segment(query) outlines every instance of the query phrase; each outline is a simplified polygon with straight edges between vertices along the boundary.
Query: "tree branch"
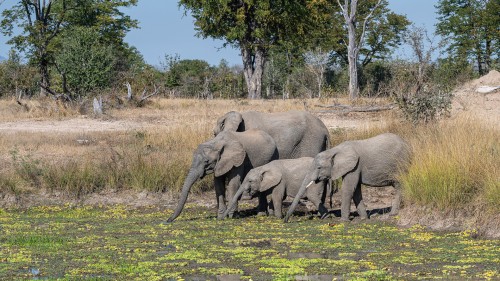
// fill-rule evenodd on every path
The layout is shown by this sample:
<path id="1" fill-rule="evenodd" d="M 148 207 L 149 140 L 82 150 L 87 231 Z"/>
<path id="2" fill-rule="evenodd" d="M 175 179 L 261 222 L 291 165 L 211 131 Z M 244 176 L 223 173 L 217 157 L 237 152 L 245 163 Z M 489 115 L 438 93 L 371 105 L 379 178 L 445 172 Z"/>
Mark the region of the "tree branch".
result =
<path id="1" fill-rule="evenodd" d="M 28 3 L 27 1 L 22 1 L 22 3 L 24 7 L 27 17 L 28 21 L 28 23 L 30 27 L 33 26 L 32 18 L 31 17 L 31 13 L 29 8 Z"/>
<path id="2" fill-rule="evenodd" d="M 381 0 L 378 0 L 377 4 L 375 6 L 365 18 L 363 24 L 362 33 L 359 41 L 358 46 L 362 46 L 361 45 L 364 40 L 366 29 L 366 25 L 369 19 L 373 14 L 376 9 L 377 9 L 381 2 Z"/>

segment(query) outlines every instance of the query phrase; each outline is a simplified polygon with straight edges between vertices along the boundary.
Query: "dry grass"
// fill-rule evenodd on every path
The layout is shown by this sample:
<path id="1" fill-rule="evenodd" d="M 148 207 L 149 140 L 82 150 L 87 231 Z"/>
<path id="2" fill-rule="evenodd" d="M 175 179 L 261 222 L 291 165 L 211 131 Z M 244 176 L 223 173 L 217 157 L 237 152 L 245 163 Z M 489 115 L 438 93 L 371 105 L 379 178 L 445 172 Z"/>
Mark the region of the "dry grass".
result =
<path id="1" fill-rule="evenodd" d="M 412 134 L 408 135 L 409 140 L 413 148 L 414 155 L 412 164 L 407 175 L 401 177 L 405 187 L 405 198 L 410 201 L 422 205 L 431 205 L 443 209 L 452 209 L 461 208 L 469 203 L 475 202 L 478 197 L 481 202 L 488 204 L 493 209 L 499 209 L 498 204 L 500 197 L 500 132 L 492 128 L 485 127 L 474 119 L 461 118 L 429 126 L 417 127 Z"/>
<path id="2" fill-rule="evenodd" d="M 128 130 L 106 131 L 88 131 L 80 133 L 28 132 L 9 133 L 0 135 L 0 152 L 3 160 L 0 166 L 0 192 L 22 193 L 45 189 L 61 191 L 78 196 L 105 189 L 125 189 L 178 192 L 191 163 L 192 152 L 197 145 L 211 138 L 216 118 L 231 110 L 241 111 L 256 110 L 267 112 L 277 112 L 295 109 L 304 110 L 305 103 L 311 109 L 314 103 L 332 104 L 346 101 L 332 100 L 315 101 L 291 100 L 236 101 L 232 100 L 182 100 L 156 99 L 144 108 L 109 109 L 103 120 L 141 121 L 144 126 Z M 498 131 L 481 125 L 476 121 L 468 119 L 459 119 L 432 125 L 414 127 L 390 116 L 393 121 L 383 121 L 381 126 L 373 126 L 360 130 L 335 130 L 331 132 L 332 143 L 337 144 L 345 140 L 366 138 L 387 131 L 399 134 L 409 142 L 414 152 L 414 158 L 408 174 L 403 177 L 405 200 L 422 205 L 432 205 L 441 209 L 458 208 L 462 205 L 479 200 L 497 210 L 500 199 L 500 136 Z M 26 112 L 12 101 L 0 101 L 1 122 L 23 119 L 58 119 L 64 116 Z M 210 176 L 192 189 L 205 190 L 211 188 Z M 68 116 L 76 116 L 77 110 L 68 110 Z M 78 143 L 79 138 L 89 140 L 83 144 Z"/>

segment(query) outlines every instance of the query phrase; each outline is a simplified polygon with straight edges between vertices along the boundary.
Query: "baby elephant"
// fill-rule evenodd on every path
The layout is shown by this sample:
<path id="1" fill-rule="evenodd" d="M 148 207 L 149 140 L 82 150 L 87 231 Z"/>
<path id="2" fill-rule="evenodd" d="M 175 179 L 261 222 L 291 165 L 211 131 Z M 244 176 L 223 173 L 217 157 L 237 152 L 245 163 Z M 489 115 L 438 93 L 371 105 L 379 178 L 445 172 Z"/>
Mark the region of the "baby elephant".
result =
<path id="1" fill-rule="evenodd" d="M 396 196 L 392 203 L 391 215 L 397 215 L 401 198 L 400 185 L 398 181 L 398 175 L 406 169 L 410 160 L 410 149 L 406 142 L 397 135 L 389 133 L 385 133 L 368 139 L 362 140 L 346 141 L 328 150 L 321 152 L 315 157 L 312 165 L 307 174 L 298 193 L 298 197 L 305 193 L 308 188 L 317 182 L 329 179 L 334 180 L 342 177 L 341 198 L 341 219 L 346 222 L 349 217 L 351 200 L 353 200 L 361 218 L 367 218 L 366 208 L 363 201 L 361 191 L 361 184 L 374 187 L 388 186 L 391 185 L 396 188 Z M 285 223 L 298 203 L 298 199 L 296 197 L 286 214 Z"/>
<path id="2" fill-rule="evenodd" d="M 313 162 L 313 158 L 309 157 L 294 159 L 276 160 L 262 166 L 252 169 L 246 176 L 242 184 L 233 198 L 227 210 L 230 210 L 237 202 L 243 192 L 248 191 L 252 197 L 271 194 L 272 202 L 269 207 L 274 209 L 275 217 L 282 218 L 282 201 L 288 196 L 294 197 L 296 196 L 307 173 L 309 168 Z M 326 194 L 326 181 L 318 181 L 309 187 L 303 198 L 307 197 L 317 208 L 323 218 L 328 212 L 324 205 Z M 225 212 L 224 217 L 228 214 L 228 211 Z"/>

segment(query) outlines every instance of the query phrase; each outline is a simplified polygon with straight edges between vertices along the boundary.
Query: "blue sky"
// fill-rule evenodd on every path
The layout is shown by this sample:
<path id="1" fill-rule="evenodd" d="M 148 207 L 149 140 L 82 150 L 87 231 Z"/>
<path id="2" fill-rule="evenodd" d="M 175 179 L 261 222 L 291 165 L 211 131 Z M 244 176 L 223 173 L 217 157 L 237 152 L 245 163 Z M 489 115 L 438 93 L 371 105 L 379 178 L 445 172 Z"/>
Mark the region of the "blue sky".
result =
<path id="1" fill-rule="evenodd" d="M 179 9 L 175 0 L 140 0 L 137 6 L 124 10 L 130 16 L 140 22 L 140 29 L 130 31 L 126 37 L 126 41 L 137 48 L 149 64 L 158 65 L 164 60 L 165 55 L 179 54 L 182 59 L 202 59 L 213 65 L 217 65 L 223 58 L 232 65 L 242 63 L 238 50 L 228 47 L 222 49 L 224 41 L 198 38 L 194 29 L 193 18 L 189 16 L 184 16 L 184 11 Z M 404 14 L 414 23 L 418 26 L 425 26 L 432 35 L 434 31 L 434 25 L 436 21 L 435 6 L 438 0 L 389 0 L 389 8 L 397 13 Z M 0 56 L 7 57 L 10 47 L 4 43 L 8 40 L 0 34 Z M 18 0 L 5 0 L 0 6 L 0 11 L 11 6 Z M 407 56 L 405 48 L 395 51 L 394 56 L 403 57 Z"/>

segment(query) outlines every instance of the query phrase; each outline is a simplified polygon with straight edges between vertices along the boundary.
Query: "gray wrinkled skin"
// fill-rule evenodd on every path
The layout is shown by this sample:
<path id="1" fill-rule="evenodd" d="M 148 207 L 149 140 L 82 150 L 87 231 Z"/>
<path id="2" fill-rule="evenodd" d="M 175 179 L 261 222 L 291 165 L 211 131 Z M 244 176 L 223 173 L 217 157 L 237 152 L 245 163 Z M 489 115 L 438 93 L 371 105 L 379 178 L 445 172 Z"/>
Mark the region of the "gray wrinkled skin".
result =
<path id="1" fill-rule="evenodd" d="M 223 132 L 219 134 L 214 138 L 204 143 L 200 144 L 193 154 L 192 164 L 183 186 L 177 207 L 174 212 L 168 220 L 169 223 L 177 218 L 181 212 L 186 202 L 190 189 L 195 182 L 209 174 L 214 173 L 214 183 L 218 206 L 218 218 L 222 218 L 222 214 L 226 211 L 225 197 L 227 188 L 228 194 L 231 198 L 239 187 L 245 176 L 251 169 L 268 163 L 278 157 L 276 145 L 273 139 L 266 133 L 260 130 L 250 130 L 243 132 Z M 264 201 L 259 200 L 259 209 L 267 210 L 267 203 L 264 197 Z M 237 207 L 236 205 L 234 210 L 230 210 L 231 217 Z"/>
<path id="2" fill-rule="evenodd" d="M 405 171 L 409 164 L 411 156 L 411 152 L 407 143 L 397 135 L 389 133 L 385 133 L 368 139 L 362 140 L 346 141 L 330 149 L 320 153 L 314 158 L 313 164 L 304 180 L 296 198 L 295 198 L 286 215 L 284 221 L 287 222 L 294 209 L 298 203 L 298 198 L 308 190 L 307 185 L 312 182 L 322 181 L 328 179 L 334 180 L 342 177 L 341 200 L 341 218 L 344 222 L 349 220 L 350 206 L 351 200 L 353 200 L 362 219 L 367 218 L 366 208 L 361 193 L 361 184 L 372 187 L 391 186 L 396 187 L 396 195 L 392 203 L 391 215 L 395 215 L 398 213 L 401 199 L 401 188 L 397 178 L 400 173 Z"/>

